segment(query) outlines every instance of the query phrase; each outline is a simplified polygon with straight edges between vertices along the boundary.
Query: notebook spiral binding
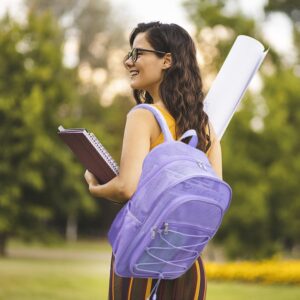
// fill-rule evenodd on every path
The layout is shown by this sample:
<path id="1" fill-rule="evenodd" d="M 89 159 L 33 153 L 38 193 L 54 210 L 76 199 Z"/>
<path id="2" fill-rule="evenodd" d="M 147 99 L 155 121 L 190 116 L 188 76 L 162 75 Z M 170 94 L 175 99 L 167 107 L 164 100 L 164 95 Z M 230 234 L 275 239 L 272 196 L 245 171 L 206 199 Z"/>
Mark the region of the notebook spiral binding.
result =
<path id="1" fill-rule="evenodd" d="M 108 152 L 104 147 L 99 141 L 93 133 L 87 133 L 89 138 L 93 145 L 94 145 L 101 155 L 104 155 L 103 159 L 104 158 L 108 164 L 112 169 L 117 176 L 119 173 L 119 168 L 117 164 Z"/>

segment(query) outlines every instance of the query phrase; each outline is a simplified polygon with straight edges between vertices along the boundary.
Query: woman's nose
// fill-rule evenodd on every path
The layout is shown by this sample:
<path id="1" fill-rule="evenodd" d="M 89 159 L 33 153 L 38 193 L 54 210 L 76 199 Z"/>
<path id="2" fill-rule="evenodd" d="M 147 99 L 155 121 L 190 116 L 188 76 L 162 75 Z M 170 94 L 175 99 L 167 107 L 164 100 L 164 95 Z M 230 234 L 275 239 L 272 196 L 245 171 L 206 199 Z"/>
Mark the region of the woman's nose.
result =
<path id="1" fill-rule="evenodd" d="M 124 60 L 124 65 L 127 69 L 128 68 L 134 65 L 132 58 L 133 57 L 130 57 Z"/>

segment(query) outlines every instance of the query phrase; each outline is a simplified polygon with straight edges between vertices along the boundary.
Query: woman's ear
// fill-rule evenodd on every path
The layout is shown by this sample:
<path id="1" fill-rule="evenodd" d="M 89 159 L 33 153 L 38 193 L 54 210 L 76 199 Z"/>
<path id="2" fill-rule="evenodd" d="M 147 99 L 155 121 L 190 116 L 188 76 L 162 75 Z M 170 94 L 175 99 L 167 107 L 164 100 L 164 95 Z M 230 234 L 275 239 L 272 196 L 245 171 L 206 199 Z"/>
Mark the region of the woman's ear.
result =
<path id="1" fill-rule="evenodd" d="M 172 65 L 172 57 L 171 53 L 166 53 L 164 57 L 163 68 L 163 69 L 167 69 L 171 67 Z"/>

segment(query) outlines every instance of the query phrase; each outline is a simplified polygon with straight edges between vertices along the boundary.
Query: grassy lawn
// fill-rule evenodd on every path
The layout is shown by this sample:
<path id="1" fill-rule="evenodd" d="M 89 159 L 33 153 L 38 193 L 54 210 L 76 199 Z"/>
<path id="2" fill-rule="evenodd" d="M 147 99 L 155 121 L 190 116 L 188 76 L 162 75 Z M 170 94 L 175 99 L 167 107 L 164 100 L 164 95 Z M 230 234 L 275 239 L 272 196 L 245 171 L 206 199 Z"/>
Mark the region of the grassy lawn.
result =
<path id="1" fill-rule="evenodd" d="M 82 242 L 77 244 L 59 245 L 47 248 L 38 245 L 34 245 L 29 247 L 22 244 L 15 243 L 11 244 L 9 251 L 9 257 L 4 259 L 0 259 L 0 300 L 88 300 L 107 299 L 109 265 L 110 255 L 110 249 L 106 242 Z M 241 300 L 239 299 L 250 300 L 254 299 L 273 300 L 282 299 L 293 300 L 300 299 L 300 287 L 292 286 L 283 286 L 235 283 L 212 282 L 208 282 L 207 300 Z"/>

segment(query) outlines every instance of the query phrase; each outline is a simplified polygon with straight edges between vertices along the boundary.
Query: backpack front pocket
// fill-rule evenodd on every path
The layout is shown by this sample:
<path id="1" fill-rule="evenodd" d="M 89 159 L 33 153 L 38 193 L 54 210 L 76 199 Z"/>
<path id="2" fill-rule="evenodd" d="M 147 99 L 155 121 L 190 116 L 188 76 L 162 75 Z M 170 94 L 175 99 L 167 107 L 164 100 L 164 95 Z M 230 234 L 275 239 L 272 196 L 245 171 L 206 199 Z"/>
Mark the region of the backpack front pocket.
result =
<path id="1" fill-rule="evenodd" d="M 153 229 L 152 238 L 146 249 L 134 264 L 133 272 L 138 276 L 142 273 L 144 274 L 148 272 L 150 276 L 158 273 L 165 278 L 175 278 L 179 276 L 184 272 L 188 270 L 197 258 L 210 238 L 212 232 L 204 228 L 188 224 L 165 223 L 158 229 Z"/>

